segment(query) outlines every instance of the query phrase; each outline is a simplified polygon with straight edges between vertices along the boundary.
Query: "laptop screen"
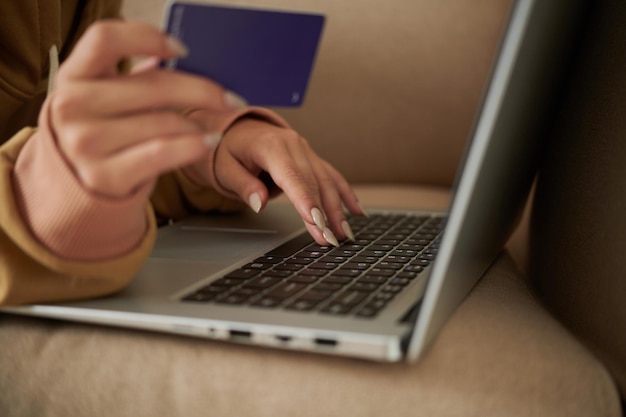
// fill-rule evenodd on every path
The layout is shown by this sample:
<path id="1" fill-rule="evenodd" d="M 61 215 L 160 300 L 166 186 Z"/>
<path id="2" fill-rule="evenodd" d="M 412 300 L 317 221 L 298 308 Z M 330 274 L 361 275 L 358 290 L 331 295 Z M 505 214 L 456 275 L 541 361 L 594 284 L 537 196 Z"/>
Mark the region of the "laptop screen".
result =
<path id="1" fill-rule="evenodd" d="M 466 151 L 465 159 L 458 172 L 453 202 L 439 252 L 433 268 L 409 348 L 409 356 L 413 359 L 421 352 L 468 293 L 502 249 L 519 218 L 533 181 L 541 152 L 543 133 L 557 94 L 562 65 L 571 47 L 571 39 L 584 7 L 584 1 L 558 0 L 518 0 L 512 8 L 492 70 Z"/>

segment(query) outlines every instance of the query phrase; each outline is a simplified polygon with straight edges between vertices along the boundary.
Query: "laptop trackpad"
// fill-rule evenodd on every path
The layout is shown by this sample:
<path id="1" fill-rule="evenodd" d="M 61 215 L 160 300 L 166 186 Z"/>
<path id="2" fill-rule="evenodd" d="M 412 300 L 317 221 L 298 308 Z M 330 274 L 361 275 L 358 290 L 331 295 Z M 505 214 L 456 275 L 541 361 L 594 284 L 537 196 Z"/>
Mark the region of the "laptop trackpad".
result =
<path id="1" fill-rule="evenodd" d="M 222 262 L 235 261 L 257 253 L 261 253 L 271 249 L 281 238 L 276 230 L 264 229 L 220 228 L 183 226 L 165 235 L 160 236 L 150 257 L 214 261 Z"/>
<path id="2" fill-rule="evenodd" d="M 259 214 L 255 214 L 250 211 L 237 214 L 193 217 L 159 230 L 157 240 L 151 256 L 153 258 L 200 260 L 229 265 L 242 259 L 262 255 L 287 240 L 287 238 L 305 230 L 303 226 L 302 220 L 290 204 L 273 204 L 268 206 Z"/>

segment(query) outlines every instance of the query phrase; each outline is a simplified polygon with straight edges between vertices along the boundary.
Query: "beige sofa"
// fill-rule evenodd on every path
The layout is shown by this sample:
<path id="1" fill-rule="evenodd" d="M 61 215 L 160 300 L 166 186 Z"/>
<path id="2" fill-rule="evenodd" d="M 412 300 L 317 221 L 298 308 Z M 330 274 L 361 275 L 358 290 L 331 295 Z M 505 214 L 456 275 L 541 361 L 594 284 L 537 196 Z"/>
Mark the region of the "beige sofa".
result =
<path id="1" fill-rule="evenodd" d="M 415 364 L 382 364 L 301 353 L 247 347 L 161 334 L 0 315 L 0 416 L 475 416 L 621 416 L 620 394 L 626 395 L 625 352 L 624 261 L 614 256 L 625 246 L 626 232 L 623 220 L 624 195 L 624 147 L 618 139 L 626 130 L 617 110 L 626 98 L 626 84 L 619 70 L 625 68 L 624 38 L 625 6 L 614 5 L 598 14 L 598 33 L 593 35 L 580 65 L 574 68 L 573 94 L 567 96 L 537 187 L 529 251 L 528 214 L 505 250 L 440 333 L 422 360 Z M 306 103 L 301 109 L 282 112 L 319 152 L 341 169 L 354 184 L 365 206 L 446 207 L 453 178 L 511 1 L 494 0 L 442 2 L 437 0 L 249 0 L 235 2 L 320 11 L 328 15 L 326 31 Z M 159 24 L 162 0 L 127 0 L 126 15 Z M 602 214 L 600 226 L 591 223 L 590 212 Z M 583 237 L 595 245 L 589 252 L 579 243 Z M 603 206 L 600 197 L 616 199 L 616 205 Z M 603 54 L 595 53 L 595 42 L 603 42 Z M 590 269 L 599 261 L 606 263 L 598 271 Z M 589 80 L 596 71 L 603 77 Z M 611 245 L 603 244 L 608 234 Z"/>

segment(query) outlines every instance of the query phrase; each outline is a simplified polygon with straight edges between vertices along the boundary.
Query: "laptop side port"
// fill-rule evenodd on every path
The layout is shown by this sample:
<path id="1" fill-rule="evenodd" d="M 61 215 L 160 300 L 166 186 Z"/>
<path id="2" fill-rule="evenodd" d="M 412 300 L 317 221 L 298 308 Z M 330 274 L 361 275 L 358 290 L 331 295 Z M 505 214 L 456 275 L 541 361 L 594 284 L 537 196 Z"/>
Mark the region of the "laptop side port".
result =
<path id="1" fill-rule="evenodd" d="M 252 338 L 252 334 L 250 331 L 238 330 L 231 329 L 229 332 L 230 339 L 240 341 L 249 340 Z"/>
<path id="2" fill-rule="evenodd" d="M 335 339 L 325 338 L 315 338 L 314 341 L 317 346 L 327 348 L 332 348 L 337 346 L 339 342 Z"/>
<path id="3" fill-rule="evenodd" d="M 274 336 L 277 341 L 284 344 L 288 343 L 294 339 L 290 336 L 284 335 L 276 335 Z"/>

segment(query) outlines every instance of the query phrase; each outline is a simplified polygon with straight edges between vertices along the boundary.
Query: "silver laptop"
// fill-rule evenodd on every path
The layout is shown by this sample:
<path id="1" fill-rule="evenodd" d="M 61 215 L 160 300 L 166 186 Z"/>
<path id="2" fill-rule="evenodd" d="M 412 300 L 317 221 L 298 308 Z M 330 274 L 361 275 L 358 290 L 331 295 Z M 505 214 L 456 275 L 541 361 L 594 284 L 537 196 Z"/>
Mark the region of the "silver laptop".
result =
<path id="1" fill-rule="evenodd" d="M 296 212 L 290 205 L 271 204 L 259 215 L 245 214 L 192 218 L 160 229 L 153 253 L 129 288 L 113 296 L 86 301 L 2 309 L 13 313 L 166 332 L 262 346 L 311 351 L 383 361 L 415 360 L 422 354 L 432 339 L 501 251 L 521 212 L 536 170 L 542 130 L 558 79 L 560 58 L 567 54 L 569 36 L 583 8 L 578 0 L 519 0 L 513 6 L 457 180 L 449 212 L 370 210 L 371 217 L 350 219 L 357 237 L 355 242 L 345 242 L 338 248 L 320 247 L 307 235 Z"/>

